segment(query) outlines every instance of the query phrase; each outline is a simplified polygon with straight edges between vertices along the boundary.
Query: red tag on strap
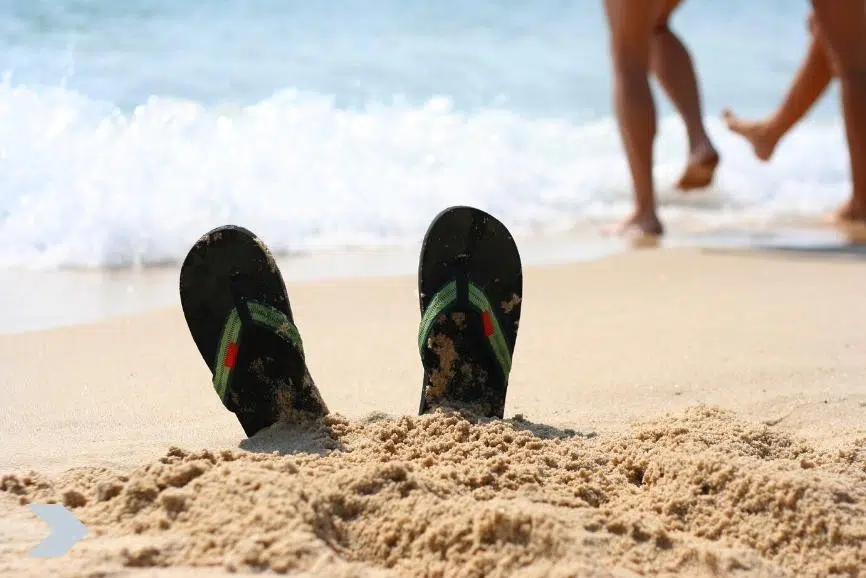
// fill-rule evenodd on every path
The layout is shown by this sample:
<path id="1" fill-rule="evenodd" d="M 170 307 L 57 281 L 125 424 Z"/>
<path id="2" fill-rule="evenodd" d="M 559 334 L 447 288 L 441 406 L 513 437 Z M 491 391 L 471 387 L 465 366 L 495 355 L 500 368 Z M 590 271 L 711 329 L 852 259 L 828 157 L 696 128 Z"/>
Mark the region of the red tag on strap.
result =
<path id="1" fill-rule="evenodd" d="M 489 310 L 485 310 L 482 314 L 483 325 L 485 336 L 489 337 L 494 333 L 494 329 Z"/>
<path id="2" fill-rule="evenodd" d="M 235 365 L 238 351 L 238 344 L 234 342 L 230 342 L 228 346 L 226 352 L 224 363 L 226 368 L 233 369 Z"/>

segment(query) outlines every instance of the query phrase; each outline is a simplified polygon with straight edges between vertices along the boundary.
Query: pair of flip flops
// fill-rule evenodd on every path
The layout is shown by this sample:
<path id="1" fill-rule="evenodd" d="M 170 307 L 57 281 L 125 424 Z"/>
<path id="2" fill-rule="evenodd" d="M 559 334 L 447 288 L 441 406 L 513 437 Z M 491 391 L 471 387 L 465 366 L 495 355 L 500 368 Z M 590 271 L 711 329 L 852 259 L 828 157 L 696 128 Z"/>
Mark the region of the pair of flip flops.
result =
<path id="1" fill-rule="evenodd" d="M 225 407 L 235 413 L 248 437 L 272 424 L 302 416 L 321 417 L 329 411 L 308 369 L 300 332 L 295 324 L 284 280 L 268 247 L 249 230 L 235 226 L 220 226 L 201 237 L 191 249 L 182 266 L 180 276 L 180 296 L 185 318 L 195 343 L 213 375 L 213 386 Z M 522 267 L 518 249 L 509 231 L 501 222 L 477 208 L 460 206 L 446 209 L 434 218 L 425 236 L 420 257 L 418 280 L 421 315 L 418 342 L 424 373 L 419 414 L 440 407 L 467 410 L 486 417 L 502 417 L 519 322 L 522 297 Z"/>

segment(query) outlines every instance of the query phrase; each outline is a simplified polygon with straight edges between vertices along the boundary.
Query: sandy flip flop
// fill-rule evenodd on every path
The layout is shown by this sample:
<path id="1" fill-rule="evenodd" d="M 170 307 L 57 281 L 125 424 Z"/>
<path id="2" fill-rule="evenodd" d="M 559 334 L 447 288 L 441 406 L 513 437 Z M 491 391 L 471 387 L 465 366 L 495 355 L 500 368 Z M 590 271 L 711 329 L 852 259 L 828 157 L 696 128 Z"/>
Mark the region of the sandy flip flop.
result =
<path id="1" fill-rule="evenodd" d="M 424 238 L 419 265 L 419 295 L 422 318 L 419 330 L 419 348 L 424 368 L 424 377 L 419 412 L 423 414 L 439 406 L 467 410 L 486 417 L 503 417 L 508 382 L 519 322 L 522 298 L 522 264 L 516 244 L 507 228 L 491 215 L 472 207 L 458 206 L 444 210 L 433 220 Z"/>
<path id="2" fill-rule="evenodd" d="M 238 226 L 222 226 L 203 235 L 190 250 L 181 268 L 179 288 L 182 307 L 191 334 L 204 360 L 213 374 L 213 386 L 226 408 L 235 413 L 248 437 L 278 421 L 288 420 L 301 412 L 314 417 L 326 414 L 328 410 L 311 376 L 306 363 L 300 333 L 295 325 L 283 278 L 268 248 L 250 231 Z"/>

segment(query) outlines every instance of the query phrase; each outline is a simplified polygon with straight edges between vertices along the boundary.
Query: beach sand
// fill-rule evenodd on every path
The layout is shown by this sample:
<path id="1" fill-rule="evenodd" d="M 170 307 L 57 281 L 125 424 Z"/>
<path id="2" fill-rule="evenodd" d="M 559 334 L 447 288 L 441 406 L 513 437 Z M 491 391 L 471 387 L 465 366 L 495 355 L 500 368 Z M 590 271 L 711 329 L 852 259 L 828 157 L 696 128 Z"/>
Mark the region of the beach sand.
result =
<path id="1" fill-rule="evenodd" d="M 288 287 L 313 376 L 333 413 L 319 424 L 280 424 L 249 440 L 212 391 L 209 374 L 189 335 L 179 308 L 59 329 L 0 337 L 0 573 L 4 576 L 139 576 L 188 577 L 255 574 L 264 571 L 319 576 L 795 576 L 866 575 L 866 273 L 863 260 L 794 254 L 675 249 L 640 251 L 576 265 L 526 268 L 523 311 L 504 421 L 491 421 L 441 413 L 416 417 L 422 374 L 415 336 L 420 316 L 413 277 L 294 283 Z M 55 500 L 65 504 L 89 527 L 89 535 L 62 559 L 38 560 L 27 555 L 49 532 L 25 505 Z"/>

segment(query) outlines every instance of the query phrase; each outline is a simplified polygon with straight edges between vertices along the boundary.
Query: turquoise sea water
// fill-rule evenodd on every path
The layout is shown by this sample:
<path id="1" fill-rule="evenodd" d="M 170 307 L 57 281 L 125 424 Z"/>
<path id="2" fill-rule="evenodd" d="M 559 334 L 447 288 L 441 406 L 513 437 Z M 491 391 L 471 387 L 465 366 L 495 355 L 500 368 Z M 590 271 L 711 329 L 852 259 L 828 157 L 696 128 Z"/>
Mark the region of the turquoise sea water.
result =
<path id="1" fill-rule="evenodd" d="M 398 2 L 394 0 L 210 0 L 196 3 L 165 0 L 0 0 L 0 213 L 0 267 L 109 267 L 179 261 L 198 234 L 229 221 L 255 229 L 276 251 L 299 252 L 416 243 L 434 214 L 448 204 L 472 204 L 493 212 L 516 231 L 550 232 L 591 227 L 622 215 L 630 205 L 629 180 L 611 109 L 607 35 L 600 2 L 591 0 L 517 2 L 504 0 Z M 771 165 L 755 162 L 746 144 L 726 133 L 717 119 L 720 107 L 729 105 L 744 113 L 764 114 L 776 104 L 805 49 L 807 3 L 784 0 L 688 0 L 672 23 L 692 50 L 700 74 L 709 125 L 724 157 L 717 185 L 704 195 L 684 200 L 670 189 L 686 155 L 683 128 L 660 92 L 661 132 L 655 151 L 664 218 L 672 230 L 697 231 L 736 226 L 771 226 L 821 214 L 846 198 L 849 173 L 835 92 L 783 143 Z"/>

